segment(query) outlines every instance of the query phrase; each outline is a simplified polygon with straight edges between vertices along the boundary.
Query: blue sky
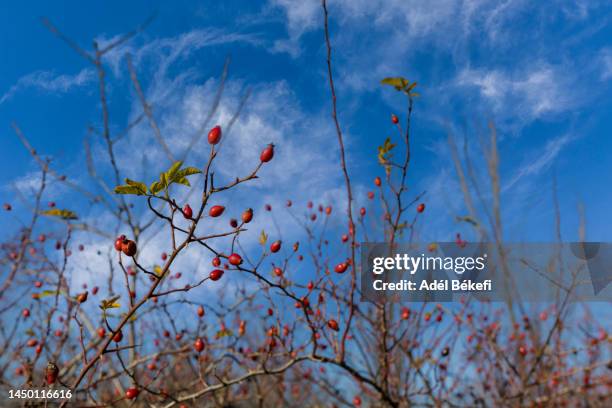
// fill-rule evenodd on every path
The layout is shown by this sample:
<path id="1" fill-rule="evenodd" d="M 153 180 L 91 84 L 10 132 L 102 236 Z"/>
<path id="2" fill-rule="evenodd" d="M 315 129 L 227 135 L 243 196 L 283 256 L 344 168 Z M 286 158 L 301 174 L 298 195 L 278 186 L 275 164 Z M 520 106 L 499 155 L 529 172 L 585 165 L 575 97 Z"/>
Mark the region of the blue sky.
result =
<path id="1" fill-rule="evenodd" d="M 358 201 L 364 202 L 373 176 L 382 173 L 376 162 L 375 149 L 391 133 L 390 112 L 401 114 L 404 102 L 400 95 L 379 85 L 381 77 L 401 75 L 418 82 L 421 96 L 416 102 L 410 184 L 413 193 L 427 190 L 428 210 L 421 231 L 423 239 L 451 239 L 458 230 L 468 236 L 467 226 L 454 224 L 454 217 L 465 213 L 446 142 L 449 129 L 458 140 L 468 139 L 473 160 L 478 163 L 478 138 L 485 134 L 489 119 L 498 127 L 503 195 L 503 212 L 508 240 L 550 240 L 553 232 L 552 179 L 557 176 L 564 237 L 569 240 L 577 238 L 578 204 L 584 205 L 588 239 L 610 241 L 610 172 L 612 164 L 612 100 L 608 97 L 612 82 L 611 5 L 605 1 L 572 0 L 547 2 L 468 0 L 406 1 L 358 0 L 349 2 L 329 1 L 341 124 L 346 132 L 351 169 L 357 188 Z M 135 27 L 154 12 L 158 16 L 142 34 L 105 58 L 110 84 L 109 93 L 113 131 L 118 131 L 140 112 L 126 69 L 125 54 L 132 54 L 143 85 L 164 134 L 179 151 L 206 111 L 226 56 L 232 55 L 229 81 L 216 122 L 225 124 L 248 88 L 253 94 L 227 148 L 233 166 L 218 171 L 229 178 L 250 167 L 245 163 L 256 159 L 260 146 L 273 140 L 279 147 L 279 159 L 264 174 L 256 189 L 264 201 L 280 206 L 288 196 L 297 201 L 311 198 L 342 206 L 340 169 L 337 160 L 336 141 L 329 115 L 330 103 L 325 73 L 321 8 L 318 1 L 273 0 L 265 2 L 237 1 L 215 2 L 106 2 L 93 5 L 76 2 L 4 3 L 0 13 L 0 126 L 2 145 L 0 200 L 15 202 L 15 187 L 27 195 L 37 168 L 10 129 L 11 120 L 18 123 L 39 152 L 52 156 L 57 170 L 88 186 L 83 150 L 83 138 L 90 137 L 96 160 L 105 161 L 100 139 L 87 134 L 88 125 L 100 126 L 97 81 L 91 66 L 39 23 L 43 15 L 87 50 L 94 38 L 103 43 Z M 133 163 L 144 158 L 153 175 L 164 166 L 160 150 L 152 147 L 150 132 L 145 123 L 131 131 L 122 148 L 129 153 L 120 163 L 126 176 L 135 177 Z M 68 207 L 75 198 L 60 186 L 51 186 L 48 198 Z M 10 231 L 24 215 L 18 212 L 0 219 L 3 229 Z M 195 164 L 204 156 L 204 146 L 190 157 Z M 84 216 L 99 217 L 99 208 Z"/>

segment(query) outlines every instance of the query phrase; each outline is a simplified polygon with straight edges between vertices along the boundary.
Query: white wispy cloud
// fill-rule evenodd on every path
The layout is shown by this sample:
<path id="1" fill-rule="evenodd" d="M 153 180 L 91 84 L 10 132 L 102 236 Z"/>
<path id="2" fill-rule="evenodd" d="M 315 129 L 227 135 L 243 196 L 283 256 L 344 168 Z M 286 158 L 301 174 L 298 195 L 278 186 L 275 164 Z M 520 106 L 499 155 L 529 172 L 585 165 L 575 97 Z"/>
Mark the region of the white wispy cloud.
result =
<path id="1" fill-rule="evenodd" d="M 505 120 L 509 118 L 514 121 L 518 119 L 528 122 L 546 115 L 564 112 L 570 109 L 578 103 L 580 96 L 577 90 L 571 93 L 567 92 L 567 84 L 573 80 L 573 76 L 563 67 L 556 67 L 541 63 L 543 64 L 533 64 L 526 68 L 517 67 L 512 72 L 499 69 L 478 69 L 466 68 L 459 72 L 455 81 L 459 87 L 474 87 L 485 100 L 486 106 L 496 118 Z"/>
<path id="2" fill-rule="evenodd" d="M 37 71 L 23 76 L 0 97 L 0 105 L 14 97 L 18 92 L 24 89 L 32 88 L 54 94 L 59 94 L 68 92 L 73 89 L 87 85 L 95 78 L 95 74 L 92 69 L 86 68 L 74 75 L 64 74 L 58 75 L 52 72 L 46 71 Z"/>
<path id="3" fill-rule="evenodd" d="M 525 177 L 529 177 L 539 175 L 552 166 L 559 155 L 568 144 L 577 139 L 579 135 L 575 133 L 567 133 L 549 140 L 544 147 L 535 154 L 527 161 L 519 165 L 513 177 L 502 186 L 502 192 L 509 190 Z"/>

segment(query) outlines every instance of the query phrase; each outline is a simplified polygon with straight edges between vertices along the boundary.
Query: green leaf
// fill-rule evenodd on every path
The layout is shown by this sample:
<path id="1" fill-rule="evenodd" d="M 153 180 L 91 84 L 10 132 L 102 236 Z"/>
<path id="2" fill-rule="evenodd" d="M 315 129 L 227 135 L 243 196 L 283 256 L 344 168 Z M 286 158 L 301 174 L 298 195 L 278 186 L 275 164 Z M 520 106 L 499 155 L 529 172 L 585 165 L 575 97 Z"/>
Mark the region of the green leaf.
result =
<path id="1" fill-rule="evenodd" d="M 191 176 L 189 175 L 199 174 L 203 172 L 199 169 L 194 167 L 187 167 L 185 168 L 180 170 L 178 174 L 182 177 Z"/>
<path id="2" fill-rule="evenodd" d="M 127 194 L 140 195 L 144 195 L 144 194 L 141 189 L 135 186 L 123 185 L 114 188 L 114 192 L 117 194 Z"/>
<path id="3" fill-rule="evenodd" d="M 224 330 L 221 330 L 216 333 L 215 338 L 218 339 L 229 336 L 233 336 L 233 332 L 231 330 L 227 329 Z"/>
<path id="4" fill-rule="evenodd" d="M 395 89 L 399 91 L 404 89 L 409 85 L 409 81 L 402 77 L 389 77 L 382 79 L 380 84 L 393 86 Z"/>
<path id="5" fill-rule="evenodd" d="M 160 192 L 164 188 L 161 182 L 157 181 L 151 184 L 149 188 L 150 192 L 155 195 Z"/>
<path id="6" fill-rule="evenodd" d="M 262 246 L 266 244 L 268 237 L 264 230 L 262 230 L 259 238 L 259 242 Z"/>
<path id="7" fill-rule="evenodd" d="M 103 310 L 105 310 L 113 308 L 119 308 L 120 304 L 116 302 L 120 297 L 121 296 L 116 296 L 110 299 L 102 300 L 100 307 Z"/>
<path id="8" fill-rule="evenodd" d="M 126 178 L 125 180 L 126 184 L 130 186 L 135 187 L 140 191 L 141 191 L 143 195 L 146 194 L 147 190 L 147 188 L 145 184 L 141 182 L 139 182 Z"/>
<path id="9" fill-rule="evenodd" d="M 53 209 L 42 211 L 43 216 L 44 215 L 60 217 L 60 218 L 68 220 L 74 220 L 78 219 L 78 216 L 73 212 L 65 209 L 61 209 L 53 208 Z"/>
<path id="10" fill-rule="evenodd" d="M 191 186 L 189 181 L 184 177 L 177 177 L 175 181 L 176 183 L 184 185 L 189 187 Z"/>
<path id="11" fill-rule="evenodd" d="M 59 291 L 49 290 L 44 290 L 39 294 L 39 298 L 47 297 L 49 296 L 53 296 L 59 294 Z"/>
<path id="12" fill-rule="evenodd" d="M 174 181 L 175 177 L 177 176 L 178 172 L 181 167 L 183 163 L 182 161 L 177 161 L 171 166 L 169 170 L 165 173 L 167 178 L 170 182 Z"/>

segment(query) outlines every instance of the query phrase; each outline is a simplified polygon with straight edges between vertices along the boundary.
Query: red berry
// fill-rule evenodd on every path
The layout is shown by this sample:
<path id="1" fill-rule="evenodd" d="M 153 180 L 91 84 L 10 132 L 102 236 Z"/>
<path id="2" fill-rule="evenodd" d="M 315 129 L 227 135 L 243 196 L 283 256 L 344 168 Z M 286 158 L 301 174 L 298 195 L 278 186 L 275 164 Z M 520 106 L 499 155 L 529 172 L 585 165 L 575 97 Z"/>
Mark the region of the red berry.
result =
<path id="1" fill-rule="evenodd" d="M 542 311 L 539 316 L 540 320 L 543 321 L 547 320 L 548 316 L 547 312 L 546 311 Z"/>
<path id="2" fill-rule="evenodd" d="M 230 226 L 233 228 L 237 228 L 238 226 L 238 221 L 236 219 L 232 218 L 230 221 Z"/>
<path id="3" fill-rule="evenodd" d="M 118 331 L 113 337 L 113 341 L 114 341 L 118 343 L 119 342 L 123 339 L 123 335 L 121 331 Z"/>
<path id="4" fill-rule="evenodd" d="M 343 234 L 341 237 L 342 242 L 344 242 L 344 243 L 348 241 L 349 238 L 347 234 Z"/>
<path id="5" fill-rule="evenodd" d="M 281 277 L 283 273 L 282 269 L 278 267 L 275 267 L 273 270 L 274 274 L 278 277 Z"/>
<path id="6" fill-rule="evenodd" d="M 374 192 L 371 191 L 367 193 L 368 200 L 369 199 L 371 200 L 374 199 L 375 195 Z"/>
<path id="7" fill-rule="evenodd" d="M 332 319 L 330 319 L 327 323 L 328 327 L 332 330 L 335 331 L 339 331 L 339 327 L 338 322 Z"/>
<path id="8" fill-rule="evenodd" d="M 250 222 L 252 220 L 253 216 L 253 212 L 252 208 L 249 208 L 243 212 L 241 217 L 243 222 L 245 223 L 245 224 Z"/>
<path id="9" fill-rule="evenodd" d="M 221 265 L 221 261 L 219 257 L 214 257 L 212 261 L 212 265 L 215 267 L 219 267 Z"/>
<path id="10" fill-rule="evenodd" d="M 139 394 L 139 390 L 135 387 L 131 387 L 126 390 L 126 398 L 132 400 L 130 399 L 135 399 Z"/>
<path id="11" fill-rule="evenodd" d="M 161 259 L 165 261 L 166 260 L 168 256 L 167 253 L 163 252 L 161 255 Z"/>
<path id="12" fill-rule="evenodd" d="M 105 329 L 103 327 L 99 327 L 101 328 L 98 328 L 97 333 L 100 338 L 104 338 L 106 333 Z"/>
<path id="13" fill-rule="evenodd" d="M 12 209 L 12 208 L 11 204 L 7 203 L 6 202 L 3 206 L 3 208 L 7 211 L 11 211 Z"/>
<path id="14" fill-rule="evenodd" d="M 96 286 L 92 288 L 92 294 L 95 295 L 98 293 L 99 289 L 99 288 L 100 287 Z"/>
<path id="15" fill-rule="evenodd" d="M 274 242 L 273 242 L 270 247 L 270 251 L 273 253 L 275 253 L 279 251 L 281 247 L 281 242 L 282 241 L 278 240 Z"/>
<path id="16" fill-rule="evenodd" d="M 210 130 L 208 134 L 208 140 L 209 144 L 215 145 L 219 143 L 220 139 L 221 139 L 222 133 L 221 127 L 217 125 Z"/>
<path id="17" fill-rule="evenodd" d="M 377 176 L 374 180 L 374 184 L 378 187 L 380 187 L 382 183 L 381 178 Z"/>
<path id="18" fill-rule="evenodd" d="M 189 204 L 186 204 L 183 208 L 182 212 L 185 219 L 191 219 L 193 215 L 193 211 Z"/>
<path id="19" fill-rule="evenodd" d="M 212 207 L 211 207 L 209 211 L 209 215 L 212 217 L 219 217 L 224 212 L 225 208 L 224 206 L 216 205 Z"/>
<path id="20" fill-rule="evenodd" d="M 270 204 L 265 204 L 265 210 L 269 212 L 272 211 L 272 208 Z"/>
<path id="21" fill-rule="evenodd" d="M 268 308 L 267 313 L 269 316 L 272 316 L 274 313 L 272 309 L 270 308 Z"/>
<path id="22" fill-rule="evenodd" d="M 425 209 L 425 205 L 424 203 L 420 203 L 417 207 L 417 211 L 418 213 L 422 213 Z"/>
<path id="23" fill-rule="evenodd" d="M 229 263 L 232 265 L 237 266 L 243 263 L 241 256 L 235 253 L 232 253 L 228 258 Z"/>
<path id="24" fill-rule="evenodd" d="M 286 205 L 287 207 L 291 207 L 292 206 L 292 202 L 291 200 L 287 200 Z"/>
<path id="25" fill-rule="evenodd" d="M 47 366 L 45 374 L 46 374 L 46 380 L 48 385 L 52 385 L 56 382 L 59 371 L 58 367 L 52 362 L 49 362 Z"/>
<path id="26" fill-rule="evenodd" d="M 411 313 L 409 308 L 405 307 L 403 309 L 402 307 L 401 316 L 402 320 L 408 320 L 410 317 L 410 313 Z"/>
<path id="27" fill-rule="evenodd" d="M 340 274 L 345 272 L 346 271 L 348 267 L 348 263 L 344 262 L 345 263 L 340 263 L 335 266 L 335 272 Z"/>
<path id="28" fill-rule="evenodd" d="M 392 113 L 391 118 L 393 124 L 397 124 L 399 121 L 398 117 L 394 114 L 393 115 Z"/>
<path id="29" fill-rule="evenodd" d="M 261 163 L 262 162 L 268 162 L 273 159 L 274 153 L 274 146 L 273 144 L 269 144 L 262 152 L 260 156 Z"/>
<path id="30" fill-rule="evenodd" d="M 360 212 L 360 214 L 362 217 L 365 216 L 366 212 L 366 209 L 363 207 L 361 207 Z"/>
<path id="31" fill-rule="evenodd" d="M 53 208 L 54 207 L 56 206 L 55 202 L 52 201 L 48 203 L 48 206 Z"/>
<path id="32" fill-rule="evenodd" d="M 360 407 L 362 403 L 360 396 L 355 396 L 353 400 L 353 405 L 357 407 Z"/>
<path id="33" fill-rule="evenodd" d="M 314 283 L 311 281 L 310 281 L 307 286 L 308 290 L 312 290 L 314 287 Z"/>
<path id="34" fill-rule="evenodd" d="M 220 279 L 223 275 L 224 274 L 223 270 L 219 269 L 214 269 L 214 270 L 210 272 L 209 278 L 214 281 L 216 281 Z"/>
<path id="35" fill-rule="evenodd" d="M 332 212 L 332 208 L 331 206 L 327 206 L 325 209 L 325 211 L 326 215 L 330 215 Z"/>
<path id="36" fill-rule="evenodd" d="M 38 345 L 38 340 L 34 339 L 29 339 L 26 344 L 27 344 L 28 347 L 34 347 Z"/>
<path id="37" fill-rule="evenodd" d="M 40 234 L 38 237 L 38 241 L 41 242 L 45 242 L 46 238 L 45 234 Z"/>
<path id="38" fill-rule="evenodd" d="M 519 348 L 519 352 L 521 356 L 526 356 L 527 354 L 527 348 L 524 346 L 520 346 Z"/>
<path id="39" fill-rule="evenodd" d="M 201 338 L 197 338 L 194 344 L 194 349 L 199 353 L 200 353 L 204 350 L 205 346 L 204 342 Z"/>
<path id="40" fill-rule="evenodd" d="M 197 310 L 197 314 L 199 317 L 203 317 L 205 314 L 205 309 L 201 306 L 199 306 Z"/>
<path id="41" fill-rule="evenodd" d="M 41 281 L 35 281 L 34 284 L 35 287 L 38 288 L 42 287 L 42 285 L 43 285 Z"/>
<path id="42" fill-rule="evenodd" d="M 124 254 L 131 257 L 135 255 L 137 251 L 137 247 L 135 242 L 131 240 L 124 240 L 122 244 L 122 250 Z"/>
<path id="43" fill-rule="evenodd" d="M 126 236 L 121 236 L 123 237 L 118 237 L 115 241 L 114 246 L 116 251 L 122 251 L 123 241 L 124 243 L 125 237 Z"/>

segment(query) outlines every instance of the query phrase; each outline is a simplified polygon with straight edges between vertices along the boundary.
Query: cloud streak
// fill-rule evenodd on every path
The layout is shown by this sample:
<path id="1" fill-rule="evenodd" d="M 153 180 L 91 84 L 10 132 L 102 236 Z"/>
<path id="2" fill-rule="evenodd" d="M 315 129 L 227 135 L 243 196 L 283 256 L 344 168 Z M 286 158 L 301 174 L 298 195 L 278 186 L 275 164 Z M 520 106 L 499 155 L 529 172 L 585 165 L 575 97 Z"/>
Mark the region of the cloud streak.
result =
<path id="1" fill-rule="evenodd" d="M 19 92 L 25 89 L 37 89 L 52 94 L 61 94 L 66 93 L 76 88 L 82 87 L 89 84 L 95 77 L 95 72 L 91 69 L 87 68 L 74 75 L 63 74 L 58 76 L 52 72 L 46 71 L 37 71 L 23 76 L 0 97 L 0 105 L 10 100 Z"/>

